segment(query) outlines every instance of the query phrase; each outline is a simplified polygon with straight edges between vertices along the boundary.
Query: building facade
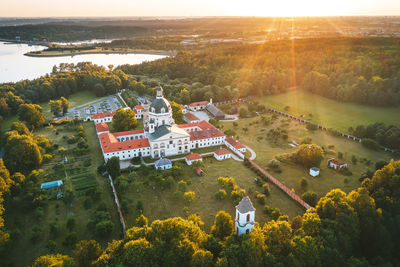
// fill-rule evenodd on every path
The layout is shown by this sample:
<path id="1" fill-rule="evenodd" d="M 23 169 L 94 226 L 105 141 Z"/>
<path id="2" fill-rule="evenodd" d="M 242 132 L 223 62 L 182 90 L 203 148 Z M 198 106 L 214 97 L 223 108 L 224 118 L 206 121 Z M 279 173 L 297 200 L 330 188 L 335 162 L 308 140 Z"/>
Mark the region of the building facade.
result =
<path id="1" fill-rule="evenodd" d="M 246 234 L 251 232 L 254 226 L 255 222 L 255 209 L 249 197 L 245 196 L 239 203 L 236 207 L 235 226 L 235 231 L 237 235 L 239 235 Z"/>
<path id="2" fill-rule="evenodd" d="M 160 85 L 157 89 L 156 99 L 149 105 L 144 105 L 142 114 L 144 129 L 113 133 L 108 132 L 107 122 L 111 122 L 112 118 L 111 114 L 101 115 L 96 114 L 94 118 L 104 158 L 107 160 L 115 155 L 122 160 L 128 160 L 135 157 L 146 157 L 159 158 L 190 153 L 192 149 L 223 145 L 225 141 L 225 135 L 218 129 L 206 121 L 198 121 L 190 123 L 178 125 L 174 122 L 172 114 L 172 109 L 168 100 L 163 97 L 163 90 Z M 141 107 L 136 106 L 135 110 L 141 110 Z"/>

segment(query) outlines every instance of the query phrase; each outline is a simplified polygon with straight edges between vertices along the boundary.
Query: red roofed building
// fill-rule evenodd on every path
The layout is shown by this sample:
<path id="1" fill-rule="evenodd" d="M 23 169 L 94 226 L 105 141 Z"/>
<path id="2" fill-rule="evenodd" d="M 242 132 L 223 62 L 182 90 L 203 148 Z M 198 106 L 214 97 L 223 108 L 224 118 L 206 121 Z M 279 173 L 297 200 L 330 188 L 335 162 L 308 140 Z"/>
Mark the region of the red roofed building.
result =
<path id="1" fill-rule="evenodd" d="M 200 122 L 200 120 L 197 116 L 190 112 L 186 113 L 185 113 L 183 117 L 184 117 L 184 120 L 188 123 L 196 123 Z"/>
<path id="2" fill-rule="evenodd" d="M 228 150 L 224 148 L 220 148 L 220 149 L 214 152 L 214 157 L 218 160 L 222 160 L 226 159 L 231 158 L 231 152 Z"/>
<path id="3" fill-rule="evenodd" d="M 235 152 L 245 153 L 246 151 L 246 147 L 234 138 L 232 137 L 227 137 L 225 140 L 225 145 L 230 149 Z"/>
<path id="4" fill-rule="evenodd" d="M 102 113 L 97 113 L 93 115 L 93 119 L 95 123 L 96 124 L 104 122 L 111 122 L 112 120 L 113 115 L 114 117 L 115 112 L 106 112 Z"/>
<path id="5" fill-rule="evenodd" d="M 188 165 L 192 165 L 193 162 L 202 161 L 202 158 L 200 154 L 196 153 L 192 153 L 188 155 L 185 158 L 185 160 Z"/>
<path id="6" fill-rule="evenodd" d="M 185 114 L 188 112 L 187 108 L 188 107 L 184 105 L 180 105 L 181 109 L 184 115 Z"/>
<path id="7" fill-rule="evenodd" d="M 148 138 L 130 140 L 126 141 L 118 141 L 117 137 L 112 133 L 102 133 L 98 135 L 105 161 L 114 156 L 121 158 L 119 160 L 127 160 L 136 157 L 144 156 L 142 157 L 150 156 L 150 146 Z"/>
<path id="8" fill-rule="evenodd" d="M 196 102 L 192 103 L 189 105 L 189 109 L 192 109 L 190 110 L 195 111 L 204 110 L 209 103 L 208 101 L 199 101 L 201 102 Z"/>
<path id="9" fill-rule="evenodd" d="M 142 105 L 136 105 L 134 109 L 135 114 L 135 118 L 138 119 L 142 119 L 144 114 L 144 106 Z"/>
<path id="10" fill-rule="evenodd" d="M 104 122 L 96 124 L 96 130 L 98 134 L 105 132 L 109 133 L 107 132 L 109 132 L 109 128 L 107 123 Z"/>
<path id="11" fill-rule="evenodd" d="M 144 129 L 139 129 L 137 130 L 132 130 L 130 131 L 118 132 L 112 134 L 121 142 L 122 141 L 134 140 L 137 139 L 141 139 L 146 138 Z"/>

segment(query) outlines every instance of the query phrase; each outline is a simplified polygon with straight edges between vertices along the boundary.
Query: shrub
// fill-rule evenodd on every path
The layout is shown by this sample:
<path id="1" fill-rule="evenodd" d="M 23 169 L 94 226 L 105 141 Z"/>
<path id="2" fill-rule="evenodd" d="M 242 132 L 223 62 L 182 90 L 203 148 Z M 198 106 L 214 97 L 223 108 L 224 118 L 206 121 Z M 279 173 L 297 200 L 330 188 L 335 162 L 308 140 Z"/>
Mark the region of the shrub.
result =
<path id="1" fill-rule="evenodd" d="M 187 191 L 189 192 L 185 192 L 183 196 L 184 196 L 184 200 L 188 203 L 192 203 L 195 199 L 195 192 L 191 191 Z"/>
<path id="2" fill-rule="evenodd" d="M 365 147 L 376 150 L 379 149 L 379 145 L 375 140 L 367 138 L 363 138 L 365 139 L 362 139 L 361 144 Z"/>
<path id="3" fill-rule="evenodd" d="M 356 156 L 354 155 L 353 154 L 351 160 L 354 165 L 356 165 L 358 161 Z"/>
<path id="4" fill-rule="evenodd" d="M 264 183 L 262 186 L 262 187 L 264 190 L 264 192 L 265 196 L 269 196 L 270 194 L 270 188 L 268 183 Z"/>
<path id="5" fill-rule="evenodd" d="M 306 128 L 311 131 L 317 130 L 318 128 L 316 124 L 308 122 L 306 125 Z"/>
<path id="6" fill-rule="evenodd" d="M 68 234 L 62 244 L 65 246 L 70 247 L 74 246 L 78 240 L 77 234 L 76 232 L 72 232 Z"/>
<path id="7" fill-rule="evenodd" d="M 50 154 L 44 154 L 43 157 L 43 163 L 47 163 L 54 157 Z"/>
<path id="8" fill-rule="evenodd" d="M 109 220 L 105 220 L 107 221 L 102 221 L 96 224 L 95 229 L 96 235 L 100 237 L 106 237 L 110 235 L 112 231 L 114 224 Z"/>
<path id="9" fill-rule="evenodd" d="M 300 183 L 302 189 L 305 190 L 306 189 L 308 185 L 308 181 L 304 178 L 303 177 Z"/>
<path id="10" fill-rule="evenodd" d="M 266 195 L 261 193 L 258 193 L 256 196 L 257 201 L 261 204 L 265 204 L 266 200 Z"/>
<path id="11" fill-rule="evenodd" d="M 220 200 L 226 199 L 227 198 L 227 194 L 225 190 L 223 189 L 219 189 L 219 191 L 215 193 L 215 197 Z"/>
<path id="12" fill-rule="evenodd" d="M 280 166 L 280 161 L 276 160 L 277 159 L 273 159 L 268 162 L 268 167 L 273 168 L 279 168 Z"/>
<path id="13" fill-rule="evenodd" d="M 343 153 L 342 152 L 338 152 L 338 158 L 341 159 L 343 158 Z"/>
<path id="14" fill-rule="evenodd" d="M 67 229 L 70 231 L 72 231 L 75 227 L 76 223 L 74 218 L 70 217 L 72 218 L 68 218 L 66 225 Z"/>
<path id="15" fill-rule="evenodd" d="M 187 187 L 187 185 L 186 181 L 182 180 L 178 182 L 178 189 L 176 190 L 183 192 L 185 192 Z"/>
<path id="16" fill-rule="evenodd" d="M 311 191 L 309 191 L 307 192 L 302 195 L 302 199 L 309 204 L 309 205 L 314 206 L 316 205 L 318 201 L 318 197 L 316 193 Z"/>

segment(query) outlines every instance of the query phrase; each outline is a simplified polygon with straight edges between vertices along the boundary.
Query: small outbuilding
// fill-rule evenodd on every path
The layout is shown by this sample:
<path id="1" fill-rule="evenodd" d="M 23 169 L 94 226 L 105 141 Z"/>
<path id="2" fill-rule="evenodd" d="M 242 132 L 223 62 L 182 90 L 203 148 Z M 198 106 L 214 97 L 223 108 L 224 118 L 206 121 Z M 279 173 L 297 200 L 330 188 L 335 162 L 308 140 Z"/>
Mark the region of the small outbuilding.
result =
<path id="1" fill-rule="evenodd" d="M 169 159 L 165 158 L 162 158 L 160 159 L 155 162 L 155 166 L 156 170 L 162 170 L 171 169 L 172 167 L 172 163 Z"/>
<path id="2" fill-rule="evenodd" d="M 59 186 L 63 185 L 63 181 L 62 180 L 59 180 L 50 182 L 42 183 L 41 185 L 41 189 L 46 189 L 55 187 L 59 187 Z"/>
<path id="3" fill-rule="evenodd" d="M 185 160 L 188 165 L 192 165 L 193 163 L 198 161 L 202 161 L 202 158 L 200 154 L 196 153 L 192 153 L 188 155 L 185 158 Z"/>
<path id="4" fill-rule="evenodd" d="M 345 163 L 341 161 L 334 158 L 330 158 L 332 159 L 328 159 L 328 167 L 332 168 L 336 170 L 341 170 L 339 169 L 345 168 L 347 167 L 347 163 Z"/>
<path id="5" fill-rule="evenodd" d="M 310 168 L 309 174 L 314 177 L 318 176 L 320 173 L 320 169 L 316 167 L 311 167 L 313 168 Z"/>
<path id="6" fill-rule="evenodd" d="M 196 168 L 195 173 L 199 176 L 203 176 L 204 173 L 202 169 L 198 168 Z"/>
<path id="7" fill-rule="evenodd" d="M 231 154 L 228 150 L 224 148 L 220 148 L 220 149 L 214 152 L 214 157 L 218 160 L 222 160 L 231 158 Z"/>

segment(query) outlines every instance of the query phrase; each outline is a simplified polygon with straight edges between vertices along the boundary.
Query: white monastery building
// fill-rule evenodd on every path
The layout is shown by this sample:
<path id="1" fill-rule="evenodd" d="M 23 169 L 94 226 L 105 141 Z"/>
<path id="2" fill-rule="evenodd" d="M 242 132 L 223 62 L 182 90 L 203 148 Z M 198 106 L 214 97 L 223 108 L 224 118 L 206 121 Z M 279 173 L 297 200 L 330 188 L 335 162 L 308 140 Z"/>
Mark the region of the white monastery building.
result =
<path id="1" fill-rule="evenodd" d="M 251 232 L 254 226 L 255 220 L 255 209 L 249 197 L 245 196 L 239 203 L 236 207 L 235 227 L 236 235 L 240 235 Z"/>
<path id="2" fill-rule="evenodd" d="M 231 158 L 231 154 L 228 150 L 224 148 L 220 148 L 220 149 L 214 152 L 214 157 L 218 160 L 222 160 Z"/>
<path id="3" fill-rule="evenodd" d="M 108 127 L 107 122 L 111 122 L 114 113 L 97 113 L 93 117 L 95 124 L 105 161 L 114 156 L 118 157 L 122 160 L 128 160 L 137 157 L 143 157 L 162 158 L 177 155 L 190 153 L 192 149 L 224 145 L 225 141 L 225 136 L 222 132 L 207 121 L 198 121 L 179 125 L 175 124 L 172 114 L 172 109 L 168 100 L 163 97 L 163 88 L 159 86 L 156 92 L 156 98 L 149 106 L 148 104 L 136 106 L 134 110 L 143 118 L 144 129 L 114 133 L 110 133 Z"/>

